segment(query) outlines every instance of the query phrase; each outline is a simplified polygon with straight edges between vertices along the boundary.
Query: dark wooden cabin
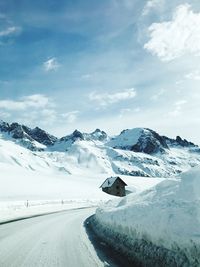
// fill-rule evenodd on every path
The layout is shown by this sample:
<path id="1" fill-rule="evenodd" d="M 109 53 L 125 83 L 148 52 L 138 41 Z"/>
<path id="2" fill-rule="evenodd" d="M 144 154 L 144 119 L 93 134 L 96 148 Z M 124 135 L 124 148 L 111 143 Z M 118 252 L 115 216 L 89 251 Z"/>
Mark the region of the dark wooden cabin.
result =
<path id="1" fill-rule="evenodd" d="M 128 185 L 119 177 L 110 177 L 109 179 L 108 177 L 100 187 L 102 190 L 103 191 L 111 195 L 122 197 L 126 195 L 125 189 L 126 188 L 124 187 Z"/>

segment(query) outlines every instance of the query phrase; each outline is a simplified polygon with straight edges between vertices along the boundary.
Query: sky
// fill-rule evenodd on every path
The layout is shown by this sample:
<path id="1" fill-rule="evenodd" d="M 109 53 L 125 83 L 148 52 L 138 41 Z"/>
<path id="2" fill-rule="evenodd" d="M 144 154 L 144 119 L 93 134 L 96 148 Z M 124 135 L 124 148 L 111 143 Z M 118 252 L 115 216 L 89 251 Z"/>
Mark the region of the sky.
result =
<path id="1" fill-rule="evenodd" d="M 162 134 L 172 137 L 179 135 L 200 145 L 200 4 L 199 0 L 176 0 L 172 1 L 164 0 L 64 0 L 0 0 L 0 119 L 9 122 L 17 121 L 31 127 L 38 126 L 58 136 L 64 136 L 77 129 L 85 132 L 89 132 L 99 128 L 111 134 L 117 134 L 124 129 L 138 127 L 147 127 L 153 129 Z"/>

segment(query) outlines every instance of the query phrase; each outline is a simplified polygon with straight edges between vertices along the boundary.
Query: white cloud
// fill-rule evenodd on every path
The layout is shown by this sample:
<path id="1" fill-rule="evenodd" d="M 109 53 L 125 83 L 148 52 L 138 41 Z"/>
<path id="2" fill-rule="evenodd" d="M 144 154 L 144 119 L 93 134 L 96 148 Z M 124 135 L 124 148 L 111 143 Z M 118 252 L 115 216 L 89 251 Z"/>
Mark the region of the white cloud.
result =
<path id="1" fill-rule="evenodd" d="M 127 89 L 120 92 L 114 93 L 105 93 L 99 94 L 95 92 L 91 92 L 89 95 L 89 99 L 96 102 L 101 106 L 105 106 L 116 103 L 122 101 L 134 98 L 136 95 L 136 90 L 133 88 L 129 89 Z"/>
<path id="2" fill-rule="evenodd" d="M 42 115 L 49 117 L 54 117 L 56 114 L 55 110 L 51 109 L 43 109 L 41 112 Z"/>
<path id="3" fill-rule="evenodd" d="M 127 108 L 123 108 L 125 109 L 121 109 L 120 112 L 119 117 L 121 118 L 125 116 L 131 112 L 131 109 Z"/>
<path id="4" fill-rule="evenodd" d="M 11 116 L 10 113 L 6 112 L 4 112 L 0 111 L 0 118 L 6 119 L 10 117 Z"/>
<path id="5" fill-rule="evenodd" d="M 56 110 L 46 108 L 42 109 L 32 109 L 27 112 L 21 113 L 19 115 L 16 120 L 27 125 L 40 125 L 40 127 L 48 126 L 51 125 L 56 122 L 57 116 Z"/>
<path id="6" fill-rule="evenodd" d="M 49 98 L 43 95 L 39 94 L 35 94 L 35 95 L 26 96 L 21 98 L 18 100 L 9 100 L 11 99 L 5 100 L 0 100 L 0 108 L 7 110 L 16 111 L 27 110 L 25 109 L 32 108 L 37 108 L 35 109 L 43 108 L 50 104 Z"/>
<path id="7" fill-rule="evenodd" d="M 157 55 L 162 61 L 170 61 L 186 54 L 198 54 L 200 51 L 200 13 L 195 13 L 191 10 L 191 6 L 188 4 L 184 4 L 177 7 L 173 15 L 172 20 L 160 23 L 153 23 L 149 28 L 150 35 L 150 39 L 144 46 L 144 48 L 151 52 L 153 55 Z"/>
<path id="8" fill-rule="evenodd" d="M 69 123 L 72 123 L 76 121 L 79 113 L 79 111 L 75 110 L 76 111 L 71 111 L 60 115 L 65 119 L 67 119 L 65 120 Z"/>
<path id="9" fill-rule="evenodd" d="M 187 101 L 183 99 L 184 100 L 179 100 L 174 104 L 177 106 L 181 106 L 187 103 Z"/>
<path id="10" fill-rule="evenodd" d="M 83 74 L 81 77 L 82 80 L 90 80 L 93 76 L 94 75 L 87 73 L 89 74 Z"/>
<path id="11" fill-rule="evenodd" d="M 156 101 L 165 93 L 165 89 L 162 89 L 159 91 L 150 98 L 154 101 Z"/>
<path id="12" fill-rule="evenodd" d="M 9 35 L 18 34 L 21 30 L 21 28 L 20 27 L 12 26 L 10 27 L 7 28 L 7 29 L 0 31 L 0 37 L 11 36 Z"/>
<path id="13" fill-rule="evenodd" d="M 194 71 L 185 75 L 186 80 L 187 79 L 194 80 L 200 80 L 200 71 L 196 70 L 197 71 Z"/>
<path id="14" fill-rule="evenodd" d="M 40 94 L 33 94 L 35 95 L 26 96 L 22 98 L 22 102 L 23 100 L 24 102 L 25 103 L 27 107 L 43 108 L 46 107 L 49 103 L 50 105 L 50 101 L 48 97 L 44 95 Z"/>
<path id="15" fill-rule="evenodd" d="M 60 66 L 60 65 L 55 57 L 53 57 L 49 59 L 43 63 L 43 68 L 44 66 L 45 71 L 49 72 L 50 71 L 56 71 Z"/>
<path id="16" fill-rule="evenodd" d="M 35 94 L 33 95 L 25 96 L 20 98 L 16 100 L 7 99 L 3 100 L 0 100 L 0 117 L 5 118 L 10 118 L 10 120 L 14 120 L 28 125 L 40 125 L 42 126 L 51 125 L 56 122 L 57 117 L 57 113 L 55 109 L 55 105 L 53 101 L 48 97 L 44 95 L 40 94 Z"/>
<path id="17" fill-rule="evenodd" d="M 140 107 L 136 107 L 133 111 L 135 112 L 133 113 L 137 113 L 141 111 L 141 108 Z"/>
<path id="18" fill-rule="evenodd" d="M 183 107 L 187 102 L 186 100 L 180 100 L 176 102 L 175 102 L 173 111 L 169 112 L 169 115 L 173 117 L 177 117 L 177 116 L 181 115 Z"/>
<path id="19" fill-rule="evenodd" d="M 141 110 L 141 108 L 139 107 L 137 107 L 133 109 L 128 108 L 124 108 L 120 110 L 119 118 L 124 118 L 122 117 L 130 116 L 130 114 L 134 114 L 133 115 L 140 112 Z"/>
<path id="20" fill-rule="evenodd" d="M 184 83 L 184 80 L 182 78 L 181 80 L 177 80 L 175 83 L 176 85 L 180 85 Z"/>
<path id="21" fill-rule="evenodd" d="M 144 16 L 149 14 L 151 11 L 152 10 L 158 9 L 159 8 L 163 6 L 164 2 L 164 0 L 148 0 L 143 9 L 142 15 Z"/>

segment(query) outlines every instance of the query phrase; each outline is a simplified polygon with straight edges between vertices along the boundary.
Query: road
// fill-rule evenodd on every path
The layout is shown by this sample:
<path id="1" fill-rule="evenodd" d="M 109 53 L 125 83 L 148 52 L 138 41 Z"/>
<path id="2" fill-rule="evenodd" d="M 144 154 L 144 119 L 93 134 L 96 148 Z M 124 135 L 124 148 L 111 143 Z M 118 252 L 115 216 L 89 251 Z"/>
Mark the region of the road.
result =
<path id="1" fill-rule="evenodd" d="M 98 256 L 98 254 L 87 235 L 83 226 L 84 220 L 95 212 L 93 208 L 89 208 L 87 209 L 81 209 L 73 210 L 36 217 L 10 223 L 6 224 L 0 225 L 0 267 L 79 267 L 92 267 L 115 266 L 108 263 Z"/>

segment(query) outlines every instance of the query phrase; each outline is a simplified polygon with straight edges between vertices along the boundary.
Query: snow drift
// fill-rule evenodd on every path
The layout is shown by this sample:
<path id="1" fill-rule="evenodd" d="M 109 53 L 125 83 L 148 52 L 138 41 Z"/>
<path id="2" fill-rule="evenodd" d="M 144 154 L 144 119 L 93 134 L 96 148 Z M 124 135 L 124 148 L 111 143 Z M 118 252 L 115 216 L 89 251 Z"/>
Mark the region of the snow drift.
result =
<path id="1" fill-rule="evenodd" d="M 140 266 L 183 266 L 187 267 L 196 266 L 200 266 L 200 167 L 196 167 L 181 175 L 179 179 L 173 180 L 166 180 L 147 190 L 140 193 L 131 194 L 121 199 L 107 202 L 106 204 L 97 209 L 95 218 L 96 230 L 99 234 L 118 249 L 122 251 L 135 260 Z"/>

